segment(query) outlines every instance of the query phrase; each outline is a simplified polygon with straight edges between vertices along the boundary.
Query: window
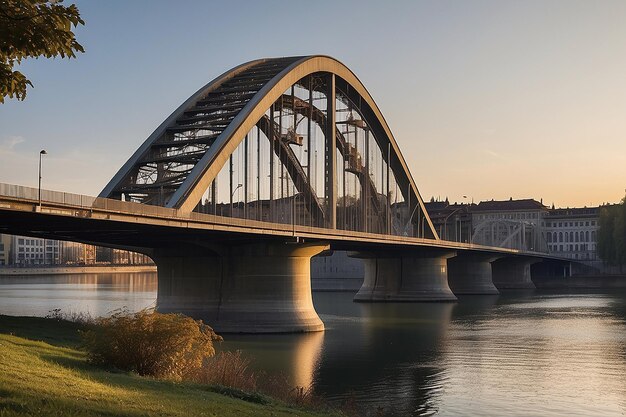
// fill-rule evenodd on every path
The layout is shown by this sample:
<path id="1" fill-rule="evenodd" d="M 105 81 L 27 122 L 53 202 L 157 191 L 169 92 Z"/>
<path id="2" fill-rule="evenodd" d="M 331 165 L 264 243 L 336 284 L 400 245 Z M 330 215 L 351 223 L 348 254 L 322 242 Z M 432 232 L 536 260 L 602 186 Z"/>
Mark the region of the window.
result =
<path id="1" fill-rule="evenodd" d="M 569 241 L 568 236 L 569 236 L 567 232 L 565 232 L 565 242 L 567 243 Z"/>
<path id="2" fill-rule="evenodd" d="M 586 231 L 585 234 L 585 241 L 587 242 L 591 241 L 589 239 L 589 231 Z"/>
<path id="3" fill-rule="evenodd" d="M 561 242 L 563 242 L 563 233 L 561 232 L 559 232 L 559 237 L 558 241 Z"/>
<path id="4" fill-rule="evenodd" d="M 562 222 L 559 222 L 559 227 L 562 227 Z"/>
<path id="5" fill-rule="evenodd" d="M 24 240 L 25 239 L 21 238 L 19 239 L 18 240 L 18 244 L 22 245 L 24 244 Z"/>
<path id="6" fill-rule="evenodd" d="M 579 233 L 577 230 L 575 233 L 575 242 L 579 242 Z"/>
<path id="7" fill-rule="evenodd" d="M 569 238 L 570 242 L 574 242 L 574 241 L 573 237 L 574 239 L 573 233 L 571 230 L 569 233 Z"/>
<path id="8" fill-rule="evenodd" d="M 593 231 L 591 233 L 591 240 L 594 242 L 596 242 L 596 233 L 597 232 Z"/>
<path id="9" fill-rule="evenodd" d="M 594 226 L 596 225 L 596 221 L 591 221 L 591 225 Z"/>
<path id="10" fill-rule="evenodd" d="M 549 233 L 547 235 L 547 242 L 550 243 L 552 242 L 552 235 L 553 234 Z"/>

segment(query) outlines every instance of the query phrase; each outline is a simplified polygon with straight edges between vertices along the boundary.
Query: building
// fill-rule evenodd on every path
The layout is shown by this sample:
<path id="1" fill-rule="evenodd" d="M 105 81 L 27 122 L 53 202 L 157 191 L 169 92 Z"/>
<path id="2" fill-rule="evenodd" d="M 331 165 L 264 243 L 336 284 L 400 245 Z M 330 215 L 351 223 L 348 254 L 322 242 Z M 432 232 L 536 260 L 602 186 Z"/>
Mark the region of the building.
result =
<path id="1" fill-rule="evenodd" d="M 0 234 L 0 266 L 16 266 L 20 267 L 33 266 L 76 265 L 105 265 L 109 264 L 120 265 L 142 265 L 154 263 L 148 256 L 141 254 L 118 249 L 105 248 L 81 243 Z"/>
<path id="2" fill-rule="evenodd" d="M 466 236 L 470 236 L 469 242 L 484 245 L 549 253 L 590 263 L 599 262 L 596 245 L 596 237 L 599 224 L 599 207 L 585 208 L 547 208 L 542 202 L 531 199 L 514 200 L 510 199 L 502 201 L 484 201 L 477 204 L 451 204 L 447 201 L 430 201 L 426 206 L 432 221 L 441 238 L 446 240 L 467 242 Z"/>
<path id="3" fill-rule="evenodd" d="M 6 265 L 24 266 L 45 265 L 57 265 L 61 263 L 59 242 L 55 240 L 47 239 L 25 237 L 23 236 L 11 236 L 5 241 L 10 241 L 10 246 L 8 250 L 9 254 Z"/>
<path id="4" fill-rule="evenodd" d="M 559 256 L 567 257 L 573 259 L 588 261 L 597 261 L 597 231 L 599 227 L 599 217 L 600 207 L 585 208 L 575 208 L 553 209 L 549 210 L 549 214 L 545 219 L 545 230 L 547 243 L 549 252 Z"/>
<path id="5" fill-rule="evenodd" d="M 548 214 L 548 208 L 542 202 L 531 199 L 497 201 L 493 200 L 481 202 L 471 208 L 472 218 L 472 242 L 477 244 L 538 252 L 547 252 L 548 248 L 543 229 L 544 219 Z"/>
<path id="6" fill-rule="evenodd" d="M 10 256 L 11 240 L 11 236 L 4 234 L 0 234 L 0 266 L 9 265 Z"/>
<path id="7" fill-rule="evenodd" d="M 436 201 L 432 200 L 424 204 L 435 229 L 441 239 L 466 243 L 470 243 L 472 231 L 472 217 L 471 212 L 475 205 L 473 204 L 458 204 L 456 203 L 450 204 L 447 199 L 444 201 Z"/>
<path id="8" fill-rule="evenodd" d="M 70 265 L 92 265 L 96 264 L 96 246 L 75 242 L 64 241 L 61 242 L 62 250 L 63 264 Z"/>

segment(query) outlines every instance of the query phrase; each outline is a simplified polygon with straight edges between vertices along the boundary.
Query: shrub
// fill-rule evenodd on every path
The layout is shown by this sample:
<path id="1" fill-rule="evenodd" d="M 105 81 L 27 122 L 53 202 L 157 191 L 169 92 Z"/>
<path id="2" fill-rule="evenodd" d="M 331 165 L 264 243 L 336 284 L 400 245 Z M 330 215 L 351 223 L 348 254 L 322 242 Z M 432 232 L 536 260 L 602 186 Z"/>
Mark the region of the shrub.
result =
<path id="1" fill-rule="evenodd" d="M 59 321 L 68 321 L 82 325 L 90 325 L 94 323 L 94 319 L 89 312 L 78 312 L 74 311 L 64 312 L 59 308 L 54 309 L 49 311 L 45 318 L 54 320 Z"/>
<path id="2" fill-rule="evenodd" d="M 257 391 L 257 375 L 249 369 L 250 359 L 243 356 L 241 351 L 232 352 L 228 351 L 220 352 L 216 355 L 205 359 L 204 365 L 198 372 L 194 379 L 198 382 L 206 384 L 215 384 L 227 387 L 236 388 L 245 391 L 252 392 Z"/>
<path id="3" fill-rule="evenodd" d="M 192 379 L 199 383 L 229 388 L 259 395 L 265 395 L 292 405 L 309 408 L 321 408 L 324 404 L 321 398 L 315 395 L 311 387 L 293 386 L 285 374 L 270 374 L 263 372 L 255 372 L 250 369 L 251 359 L 245 356 L 240 350 L 220 352 L 213 356 L 205 359 L 203 366 Z"/>
<path id="4" fill-rule="evenodd" d="M 292 405 L 308 408 L 322 408 L 325 404 L 321 397 L 315 395 L 312 386 L 305 387 L 301 386 L 294 386 L 284 374 L 267 375 L 260 386 L 259 391 L 269 396 L 280 400 Z"/>
<path id="5" fill-rule="evenodd" d="M 88 361 L 97 365 L 114 367 L 122 370 L 135 372 L 141 375 L 180 380 L 196 373 L 202 366 L 206 358 L 216 354 L 212 342 L 223 340 L 210 327 L 197 320 L 178 314 L 163 314 L 145 310 L 132 314 L 122 311 L 107 317 L 95 319 L 93 328 L 83 333 L 83 341 L 88 354 Z"/>

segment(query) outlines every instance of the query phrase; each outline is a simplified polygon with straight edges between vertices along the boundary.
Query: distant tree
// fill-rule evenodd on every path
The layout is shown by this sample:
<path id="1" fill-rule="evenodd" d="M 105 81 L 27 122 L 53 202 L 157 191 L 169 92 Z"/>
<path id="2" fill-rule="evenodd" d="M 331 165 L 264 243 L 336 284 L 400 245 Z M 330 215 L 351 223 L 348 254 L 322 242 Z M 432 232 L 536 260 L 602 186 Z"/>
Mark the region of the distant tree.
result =
<path id="1" fill-rule="evenodd" d="M 620 265 L 620 271 L 622 267 L 626 262 L 626 196 L 620 204 L 604 207 L 601 209 L 599 221 L 599 228 L 597 236 L 597 247 L 600 258 L 606 263 L 610 265 Z"/>
<path id="2" fill-rule="evenodd" d="M 22 100 L 26 97 L 28 85 L 33 86 L 30 80 L 19 71 L 14 71 L 13 66 L 21 63 L 23 59 L 43 57 L 50 58 L 59 56 L 63 58 L 75 58 L 75 52 L 84 52 L 83 48 L 76 40 L 71 28 L 85 23 L 80 17 L 78 8 L 73 4 L 69 6 L 62 5 L 62 0 L 0 0 L 0 103 L 4 103 L 5 96 Z"/>
<path id="3" fill-rule="evenodd" d="M 613 234 L 615 219 L 613 213 L 614 209 L 610 206 L 601 207 L 599 219 L 599 228 L 597 234 L 597 249 L 599 257 L 607 264 L 614 264 L 615 260 L 615 248 L 613 242 Z"/>
<path id="4" fill-rule="evenodd" d="M 624 264 L 626 264 L 626 196 L 619 205 L 617 205 L 615 209 L 616 213 L 613 234 L 613 238 L 615 246 L 616 258 L 616 262 L 620 267 L 620 272 Z"/>

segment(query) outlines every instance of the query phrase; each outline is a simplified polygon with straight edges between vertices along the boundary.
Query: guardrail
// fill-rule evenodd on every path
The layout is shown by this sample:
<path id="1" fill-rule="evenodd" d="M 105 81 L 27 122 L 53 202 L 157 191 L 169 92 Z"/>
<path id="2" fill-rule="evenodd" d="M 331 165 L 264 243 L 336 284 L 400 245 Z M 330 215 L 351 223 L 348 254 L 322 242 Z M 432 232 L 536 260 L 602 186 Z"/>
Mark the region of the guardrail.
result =
<path id="1" fill-rule="evenodd" d="M 163 218 L 173 218 L 184 221 L 195 221 L 215 223 L 226 226 L 250 227 L 259 229 L 298 233 L 327 234 L 329 231 L 322 228 L 298 225 L 271 223 L 255 220 L 226 217 L 194 212 L 184 216 L 180 215 L 178 210 L 174 209 L 137 203 L 42 189 L 41 194 L 42 204 L 48 206 L 58 205 L 70 208 L 83 209 L 98 209 L 140 216 L 151 216 Z M 368 240 L 374 239 L 396 243 L 423 244 L 427 242 L 433 244 L 427 239 L 390 235 L 383 235 L 343 230 L 333 230 L 332 234 L 337 237 Z M 39 200 L 39 190 L 36 188 L 0 183 L 0 197 L 28 200 L 36 204 Z M 459 249 L 470 249 L 522 254 L 519 250 L 491 247 L 479 245 L 444 241 L 436 241 L 441 245 L 450 245 Z M 555 257 L 548 254 L 532 252 L 527 252 L 523 254 Z"/>
<path id="2" fill-rule="evenodd" d="M 56 204 L 78 208 L 88 209 L 95 208 L 114 211 L 118 211 L 131 214 L 160 216 L 163 217 L 177 217 L 177 210 L 168 208 L 137 203 L 70 193 L 41 189 L 41 199 L 42 203 L 47 205 Z M 35 188 L 9 184 L 0 183 L 0 196 L 29 200 L 37 202 L 39 199 L 39 189 Z"/>

